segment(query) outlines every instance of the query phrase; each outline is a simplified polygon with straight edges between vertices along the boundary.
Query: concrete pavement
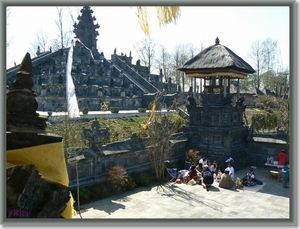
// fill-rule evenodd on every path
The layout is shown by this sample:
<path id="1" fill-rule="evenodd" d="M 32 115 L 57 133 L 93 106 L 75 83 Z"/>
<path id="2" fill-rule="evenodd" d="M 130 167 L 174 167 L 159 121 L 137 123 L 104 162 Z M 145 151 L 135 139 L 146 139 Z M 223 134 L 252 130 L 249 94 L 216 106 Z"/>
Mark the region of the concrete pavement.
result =
<path id="1" fill-rule="evenodd" d="M 141 116 L 150 115 L 148 114 L 152 111 L 150 110 L 145 111 L 147 112 L 140 112 L 137 110 L 120 110 L 119 113 L 112 113 L 109 111 L 89 111 L 88 114 L 84 114 L 80 111 L 80 117 L 76 118 L 73 119 L 81 119 L 79 118 L 88 119 L 100 118 L 107 119 L 112 119 L 123 118 Z M 66 118 L 68 114 L 67 112 L 52 112 L 51 116 L 47 118 L 50 120 L 48 121 L 61 121 L 66 120 Z M 167 113 L 167 109 L 163 109 L 159 111 L 156 111 L 156 114 L 160 114 L 162 115 Z M 48 112 L 41 111 L 37 111 L 38 114 L 42 116 L 48 116 Z M 168 111 L 171 112 L 177 112 L 175 111 Z"/>
<path id="2" fill-rule="evenodd" d="M 172 182 L 162 185 L 147 187 L 142 187 L 81 206 L 83 213 L 81 213 L 82 219 L 212 219 L 282 219 L 288 220 L 290 217 L 290 188 L 283 188 L 282 182 L 278 182 L 276 178 L 270 177 L 268 172 L 270 168 L 262 167 L 258 167 L 255 171 L 258 179 L 262 180 L 264 184 L 261 189 L 256 192 L 255 190 L 230 190 L 219 188 L 216 181 L 208 192 L 200 185 L 177 184 Z M 243 177 L 249 168 L 244 169 L 236 172 L 236 177 Z M 81 219 L 80 215 L 76 215 L 74 219 Z"/>

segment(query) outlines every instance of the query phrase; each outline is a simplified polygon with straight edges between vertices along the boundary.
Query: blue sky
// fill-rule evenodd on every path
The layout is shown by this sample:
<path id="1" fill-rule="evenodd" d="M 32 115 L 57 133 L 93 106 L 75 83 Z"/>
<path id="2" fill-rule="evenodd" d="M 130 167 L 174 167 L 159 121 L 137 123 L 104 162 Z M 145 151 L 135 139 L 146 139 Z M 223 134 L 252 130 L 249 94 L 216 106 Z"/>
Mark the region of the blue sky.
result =
<path id="1" fill-rule="evenodd" d="M 177 20 L 176 24 L 171 24 L 166 27 L 159 29 L 157 23 L 150 10 L 152 37 L 153 41 L 166 47 L 171 54 L 177 44 L 184 43 L 193 43 L 197 49 L 196 51 L 200 53 L 201 47 L 207 47 L 214 44 L 216 36 L 220 38 L 220 43 L 229 48 L 245 60 L 251 64 L 248 55 L 251 49 L 251 44 L 257 40 L 264 40 L 268 37 L 277 41 L 280 50 L 278 70 L 289 68 L 289 57 L 290 33 L 289 29 L 290 21 L 289 8 L 272 6 L 266 7 L 204 7 L 200 6 L 186 7 L 181 6 L 181 17 Z M 92 7 L 96 20 L 100 26 L 98 40 L 98 50 L 104 53 L 108 60 L 116 47 L 118 54 L 132 52 L 134 62 L 137 57 L 133 45 L 140 41 L 146 37 L 139 26 L 136 14 L 136 7 Z M 26 52 L 32 51 L 32 43 L 36 36 L 35 34 L 42 28 L 47 34 L 48 37 L 55 37 L 56 28 L 54 23 L 57 13 L 56 7 L 12 7 L 7 28 L 7 39 L 12 39 L 11 46 L 7 51 L 7 66 L 12 67 L 14 62 L 19 63 L 21 62 Z M 80 5 L 77 9 L 82 9 Z"/>

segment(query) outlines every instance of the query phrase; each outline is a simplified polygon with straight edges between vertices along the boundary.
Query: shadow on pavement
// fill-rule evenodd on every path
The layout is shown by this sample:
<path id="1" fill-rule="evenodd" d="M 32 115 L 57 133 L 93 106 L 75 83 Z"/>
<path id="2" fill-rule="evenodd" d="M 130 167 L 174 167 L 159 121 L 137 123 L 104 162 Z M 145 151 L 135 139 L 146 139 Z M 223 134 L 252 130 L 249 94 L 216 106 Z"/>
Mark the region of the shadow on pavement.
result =
<path id="1" fill-rule="evenodd" d="M 286 197 L 290 197 L 290 194 L 289 189 L 291 188 L 283 188 L 283 184 L 276 179 L 278 178 L 270 176 L 269 171 L 272 170 L 277 170 L 273 168 L 263 167 L 258 167 L 254 170 L 255 175 L 256 173 L 256 177 L 264 183 L 266 183 L 266 185 L 257 192 L 264 193 L 279 196 Z M 243 178 L 241 177 L 245 176 L 250 166 L 236 172 L 236 177 Z"/>
<path id="2" fill-rule="evenodd" d="M 105 211 L 106 213 L 110 215 L 114 212 L 120 209 L 125 209 L 125 205 L 113 202 L 112 200 L 109 200 L 104 203 L 106 204 L 98 205 L 96 206 L 98 207 L 93 207 L 93 208 L 101 211 Z"/>

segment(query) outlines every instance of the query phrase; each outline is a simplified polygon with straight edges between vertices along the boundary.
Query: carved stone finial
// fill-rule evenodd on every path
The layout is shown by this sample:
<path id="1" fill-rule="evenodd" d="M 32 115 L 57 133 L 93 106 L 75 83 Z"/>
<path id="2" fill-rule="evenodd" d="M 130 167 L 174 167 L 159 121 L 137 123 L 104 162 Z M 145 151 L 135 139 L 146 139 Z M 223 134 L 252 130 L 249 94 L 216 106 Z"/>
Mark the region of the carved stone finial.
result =
<path id="1" fill-rule="evenodd" d="M 6 125 L 7 131 L 16 132 L 26 132 L 45 133 L 46 125 L 46 121 L 44 118 L 40 118 L 37 112 L 38 104 L 35 98 L 35 95 L 32 90 L 34 83 L 32 77 L 32 63 L 29 52 L 24 57 L 17 74 L 15 81 L 13 83 L 13 89 L 7 92 L 6 106 L 7 117 L 6 115 L 7 121 Z"/>
<path id="2" fill-rule="evenodd" d="M 40 53 L 40 46 L 38 46 L 37 53 L 35 54 L 40 55 L 41 51 Z"/>
<path id="3" fill-rule="evenodd" d="M 215 40 L 215 44 L 218 45 L 220 42 L 219 38 L 217 37 Z"/>
<path id="4" fill-rule="evenodd" d="M 24 57 L 21 64 L 19 69 L 17 73 L 18 75 L 18 73 L 27 74 L 32 74 L 32 63 L 31 58 L 29 53 L 27 52 Z"/>
<path id="5" fill-rule="evenodd" d="M 19 69 L 17 73 L 17 76 L 14 82 L 13 81 L 14 88 L 12 89 L 26 89 L 30 90 L 33 88 L 34 82 L 33 84 L 32 73 L 32 63 L 31 58 L 29 53 L 27 52 L 23 59 Z"/>

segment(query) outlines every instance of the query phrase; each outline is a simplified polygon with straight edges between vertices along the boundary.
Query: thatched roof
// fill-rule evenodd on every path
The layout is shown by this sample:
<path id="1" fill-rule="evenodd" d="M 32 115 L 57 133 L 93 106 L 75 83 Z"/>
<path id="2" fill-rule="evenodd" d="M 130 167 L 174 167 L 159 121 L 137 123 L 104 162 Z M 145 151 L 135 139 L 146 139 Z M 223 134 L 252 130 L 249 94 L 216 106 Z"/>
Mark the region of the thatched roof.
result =
<path id="1" fill-rule="evenodd" d="M 183 71 L 187 74 L 194 74 L 193 78 L 198 76 L 194 73 L 200 73 L 199 78 L 205 74 L 209 76 L 215 73 L 228 73 L 225 75 L 230 75 L 231 73 L 235 73 L 237 78 L 245 78 L 237 76 L 240 74 L 244 76 L 248 74 L 254 73 L 255 71 L 251 66 L 240 57 L 227 47 L 223 45 L 219 44 L 219 40 L 217 37 L 215 44 L 205 49 L 198 54 L 194 57 L 187 61 L 182 67 L 178 68 L 178 70 Z"/>

